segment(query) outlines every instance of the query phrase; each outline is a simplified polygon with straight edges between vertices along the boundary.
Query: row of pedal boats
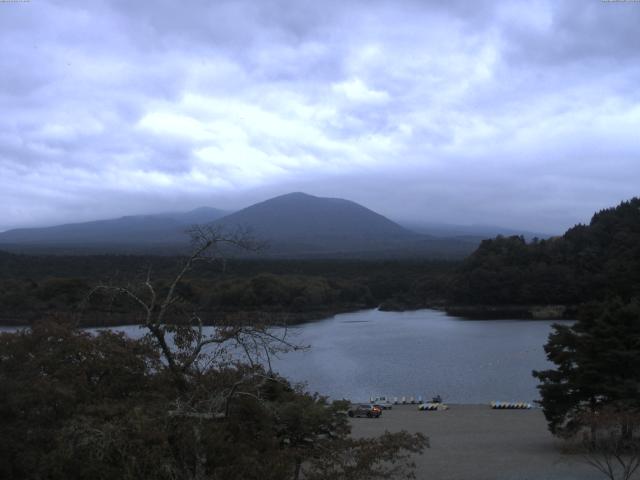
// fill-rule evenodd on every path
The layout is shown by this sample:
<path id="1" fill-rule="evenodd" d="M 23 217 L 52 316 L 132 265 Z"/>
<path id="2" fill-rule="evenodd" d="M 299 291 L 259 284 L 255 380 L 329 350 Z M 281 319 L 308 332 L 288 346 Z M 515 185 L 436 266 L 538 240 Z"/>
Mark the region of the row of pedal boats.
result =
<path id="1" fill-rule="evenodd" d="M 533 408 L 533 404 L 526 402 L 506 402 L 492 401 L 489 406 L 493 409 L 500 409 L 498 410 L 507 409 L 511 410 L 516 409 L 527 410 Z M 442 403 L 426 402 L 428 403 L 418 404 L 418 410 L 424 411 L 431 410 L 446 410 L 449 408 L 446 404 Z"/>
<path id="2" fill-rule="evenodd" d="M 392 397 L 379 396 L 377 397 L 370 397 L 370 403 L 378 405 L 385 409 L 389 409 L 394 405 L 418 405 L 418 410 L 424 411 L 439 410 L 446 410 L 450 407 L 443 403 L 439 396 L 432 399 L 432 401 L 424 402 L 420 396 L 416 397 Z M 528 402 L 516 401 L 491 401 L 489 405 L 491 409 L 503 410 L 510 409 L 508 410 L 517 409 L 526 410 L 534 408 L 532 404 Z"/>

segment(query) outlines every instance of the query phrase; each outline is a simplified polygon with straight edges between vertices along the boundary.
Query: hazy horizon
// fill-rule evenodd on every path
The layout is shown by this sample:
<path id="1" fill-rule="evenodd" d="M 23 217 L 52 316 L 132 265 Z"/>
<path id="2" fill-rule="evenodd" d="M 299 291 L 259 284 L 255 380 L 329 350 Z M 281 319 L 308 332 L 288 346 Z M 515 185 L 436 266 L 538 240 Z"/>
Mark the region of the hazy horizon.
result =
<path id="1" fill-rule="evenodd" d="M 50 225 L 192 209 L 203 205 L 231 211 L 292 191 L 352 200 L 397 222 L 429 222 L 462 225 L 486 224 L 544 233 L 561 233 L 577 223 L 588 222 L 594 212 L 640 194 L 640 48 L 640 2 L 570 1 L 443 2 L 428 0 L 321 2 L 282 0 L 176 3 L 109 0 L 93 4 L 72 0 L 47 2 L 0 2 L 0 197 L 0 230 Z"/>
<path id="2" fill-rule="evenodd" d="M 469 223 L 455 222 L 454 219 L 447 221 L 425 219 L 417 218 L 400 220 L 392 217 L 386 216 L 391 220 L 409 229 L 420 227 L 466 227 L 471 228 L 476 227 L 480 227 L 488 229 L 494 228 L 499 229 L 519 231 L 550 236 L 559 235 L 563 234 L 565 230 L 579 223 L 588 224 L 594 211 L 587 218 L 580 220 L 560 231 L 538 230 L 526 228 L 520 228 L 496 223 L 489 220 L 482 222 Z M 204 208 L 209 208 L 224 211 L 225 215 L 233 213 L 275 197 L 269 197 L 258 201 L 254 203 L 244 205 L 238 208 L 226 209 L 220 209 L 213 205 L 199 205 L 183 210 L 179 210 L 165 211 L 161 210 L 150 212 L 137 212 L 129 213 L 115 217 L 92 218 L 84 220 L 72 220 L 62 224 L 75 224 L 96 221 L 112 220 L 118 218 L 135 216 L 164 215 L 185 213 Z M 43 228 L 61 225 L 60 223 L 50 224 L 43 224 L 17 228 Z M 275 196 L 277 197 L 297 193 L 309 194 L 306 192 L 287 192 Z M 0 230 L 0 233 L 14 229 L 12 228 Z M 341 197 L 320 197 L 323 198 L 339 198 Z M 603 207 L 604 208 L 613 207 L 614 205 Z M 367 205 L 361 205 L 367 208 Z M 346 198 L 341 199 L 350 200 Z"/>

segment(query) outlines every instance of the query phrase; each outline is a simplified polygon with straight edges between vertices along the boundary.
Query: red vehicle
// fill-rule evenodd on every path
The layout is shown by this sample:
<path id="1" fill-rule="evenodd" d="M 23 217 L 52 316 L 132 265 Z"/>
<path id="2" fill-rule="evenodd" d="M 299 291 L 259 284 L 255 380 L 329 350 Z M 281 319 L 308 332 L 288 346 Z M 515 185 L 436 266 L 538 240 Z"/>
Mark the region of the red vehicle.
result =
<path id="1" fill-rule="evenodd" d="M 357 417 L 378 418 L 382 413 L 382 408 L 376 405 L 370 404 L 361 404 L 354 406 L 348 410 L 348 417 Z"/>

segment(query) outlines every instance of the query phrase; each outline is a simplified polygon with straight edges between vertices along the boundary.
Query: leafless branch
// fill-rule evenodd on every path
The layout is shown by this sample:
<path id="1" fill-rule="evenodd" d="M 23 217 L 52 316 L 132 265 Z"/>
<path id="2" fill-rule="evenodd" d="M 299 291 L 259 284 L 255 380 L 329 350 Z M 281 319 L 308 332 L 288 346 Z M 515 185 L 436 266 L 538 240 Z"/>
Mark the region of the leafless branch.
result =
<path id="1" fill-rule="evenodd" d="M 581 420 L 591 433 L 586 435 L 583 440 L 584 453 L 583 457 L 586 463 L 592 466 L 611 480 L 629 480 L 640 467 L 640 439 L 636 434 L 640 426 L 640 413 L 628 406 L 612 404 L 600 410 L 585 414 Z"/>
<path id="2" fill-rule="evenodd" d="M 214 326 L 211 334 L 206 335 L 204 331 L 204 321 L 196 311 L 189 312 L 180 306 L 182 300 L 178 292 L 178 287 L 197 261 L 224 259 L 225 252 L 223 248 L 227 247 L 256 252 L 263 248 L 265 244 L 253 238 L 246 230 L 238 229 L 232 232 L 228 232 L 219 227 L 208 225 L 196 225 L 189 229 L 192 242 L 192 251 L 185 259 L 161 299 L 152 281 L 152 269 L 148 268 L 146 275 L 137 287 L 102 284 L 95 287 L 89 294 L 88 298 L 99 291 L 110 292 L 114 297 L 121 296 L 127 297 L 140 307 L 144 313 L 143 325 L 158 345 L 167 364 L 180 384 L 184 385 L 188 381 L 188 377 L 200 370 L 199 362 L 207 358 L 208 346 L 232 343 L 244 351 L 247 361 L 253 366 L 258 364 L 263 355 L 271 371 L 271 362 L 270 355 L 283 351 L 304 348 L 286 339 L 287 333 L 286 327 L 280 335 L 275 335 L 264 326 L 256 325 L 224 325 Z M 176 314 L 184 316 L 186 322 L 182 324 L 170 321 L 170 311 L 173 318 Z M 175 344 L 178 338 L 182 339 L 180 344 Z"/>

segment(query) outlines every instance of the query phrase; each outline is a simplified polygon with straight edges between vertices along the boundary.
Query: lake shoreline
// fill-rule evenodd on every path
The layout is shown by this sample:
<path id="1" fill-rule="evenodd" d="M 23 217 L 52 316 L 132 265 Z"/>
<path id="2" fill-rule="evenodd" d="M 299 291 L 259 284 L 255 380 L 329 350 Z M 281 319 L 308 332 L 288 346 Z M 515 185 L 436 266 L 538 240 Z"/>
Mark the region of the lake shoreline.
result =
<path id="1" fill-rule="evenodd" d="M 352 313 L 364 310 L 376 310 L 370 306 L 360 305 L 354 305 L 349 307 L 344 307 L 312 310 L 304 312 L 276 311 L 244 311 L 204 312 L 203 326 L 213 326 L 221 324 L 220 318 L 212 319 L 213 316 L 223 317 L 222 323 L 234 321 L 255 318 L 259 318 L 265 325 L 276 326 L 288 325 L 292 326 L 325 320 L 344 313 Z M 82 328 L 106 328 L 130 326 L 140 326 L 144 324 L 138 320 L 141 315 L 122 312 L 111 314 L 97 315 L 93 312 L 87 315 L 80 314 L 76 312 L 56 312 L 40 316 L 28 316 L 16 319 L 16 316 L 0 317 L 0 327 L 9 328 L 21 328 L 28 327 L 34 323 L 49 318 L 58 318 L 67 319 Z"/>
<path id="2" fill-rule="evenodd" d="M 499 320 L 503 319 L 514 320 L 571 320 L 575 318 L 577 314 L 577 306 L 571 305 L 555 305 L 537 304 L 535 305 L 448 305 L 440 308 L 447 313 L 447 315 L 464 318 L 470 320 Z"/>
<path id="3" fill-rule="evenodd" d="M 220 319 L 212 320 L 212 316 L 224 316 L 230 321 L 260 317 L 263 324 L 277 326 L 288 325 L 293 326 L 325 320 L 340 314 L 357 312 L 367 310 L 377 310 L 385 312 L 413 312 L 426 309 L 444 312 L 449 316 L 467 320 L 573 320 L 577 313 L 577 306 L 557 305 L 452 305 L 427 303 L 418 305 L 408 305 L 384 303 L 376 307 L 369 305 L 357 304 L 305 311 L 273 311 L 235 310 L 216 312 L 204 312 L 204 326 L 211 326 L 219 324 Z M 109 313 L 105 312 L 96 312 L 80 313 L 76 311 L 65 311 L 63 312 L 52 312 L 42 315 L 21 315 L 0 316 L 0 327 L 13 328 L 27 327 L 37 321 L 48 318 L 66 318 L 83 328 L 117 327 L 143 324 L 138 321 L 140 314 L 128 312 Z"/>

